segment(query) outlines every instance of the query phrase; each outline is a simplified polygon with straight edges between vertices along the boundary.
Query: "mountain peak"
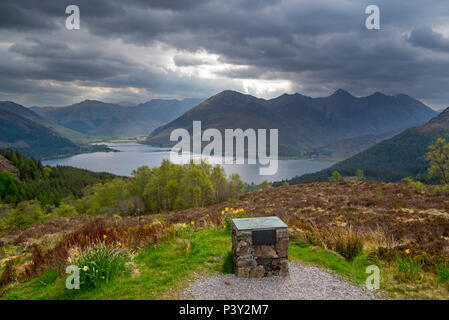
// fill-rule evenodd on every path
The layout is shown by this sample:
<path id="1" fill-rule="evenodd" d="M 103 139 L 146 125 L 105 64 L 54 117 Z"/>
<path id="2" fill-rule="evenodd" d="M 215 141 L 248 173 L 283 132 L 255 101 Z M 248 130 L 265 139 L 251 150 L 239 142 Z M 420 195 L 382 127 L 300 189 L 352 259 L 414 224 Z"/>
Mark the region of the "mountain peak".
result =
<path id="1" fill-rule="evenodd" d="M 404 94 L 399 94 L 395 95 L 396 98 L 400 98 L 413 99 L 413 98 L 408 95 Z"/>
<path id="2" fill-rule="evenodd" d="M 86 99 L 82 101 L 77 104 L 92 103 L 105 103 L 103 102 L 98 100 Z"/>
<path id="3" fill-rule="evenodd" d="M 355 97 L 347 91 L 343 89 L 340 88 L 336 90 L 331 96 L 332 97 Z"/>
<path id="4" fill-rule="evenodd" d="M 225 90 L 211 97 L 214 98 L 226 98 L 235 97 L 248 96 L 245 94 L 241 93 L 237 91 L 231 90 Z"/>
<path id="5" fill-rule="evenodd" d="M 253 101 L 257 101 L 261 102 L 265 100 L 263 99 L 257 98 L 248 94 L 244 94 L 236 91 L 230 90 L 225 90 L 211 97 L 202 103 L 197 106 L 201 108 L 205 107 L 212 103 L 218 102 L 222 104 L 231 106 L 236 107 L 246 104 Z"/>

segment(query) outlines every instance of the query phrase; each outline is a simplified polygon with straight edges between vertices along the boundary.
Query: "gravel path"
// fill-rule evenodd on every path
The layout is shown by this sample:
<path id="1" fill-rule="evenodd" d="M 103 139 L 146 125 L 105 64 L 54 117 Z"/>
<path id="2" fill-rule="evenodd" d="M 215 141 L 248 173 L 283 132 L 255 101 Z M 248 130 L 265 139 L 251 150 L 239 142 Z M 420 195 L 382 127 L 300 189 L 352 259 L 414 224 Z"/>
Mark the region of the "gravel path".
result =
<path id="1" fill-rule="evenodd" d="M 238 278 L 232 274 L 208 276 L 202 277 L 188 287 L 185 292 L 185 299 L 208 300 L 245 300 L 249 299 L 256 300 L 285 300 L 298 299 L 309 300 L 313 299 L 326 300 L 361 300 L 374 299 L 373 294 L 362 290 L 362 289 L 339 279 L 325 270 L 312 266 L 305 266 L 289 262 L 290 276 L 285 278 L 281 277 L 259 278 L 258 279 Z"/>

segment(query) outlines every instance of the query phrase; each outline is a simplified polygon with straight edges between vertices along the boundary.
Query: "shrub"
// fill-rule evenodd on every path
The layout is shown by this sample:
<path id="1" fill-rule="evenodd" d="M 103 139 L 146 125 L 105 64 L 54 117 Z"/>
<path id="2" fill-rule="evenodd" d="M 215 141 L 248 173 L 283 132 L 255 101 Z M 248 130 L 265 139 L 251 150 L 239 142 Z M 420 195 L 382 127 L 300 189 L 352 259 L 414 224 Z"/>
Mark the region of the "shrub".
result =
<path id="1" fill-rule="evenodd" d="M 449 195 L 449 185 L 438 185 L 433 188 L 432 193 L 435 195 Z"/>
<path id="2" fill-rule="evenodd" d="M 351 260 L 363 252 L 364 243 L 361 237 L 355 232 L 350 228 L 346 229 L 339 229 L 334 232 L 335 244 L 335 251 L 341 255 L 347 260 Z"/>
<path id="3" fill-rule="evenodd" d="M 333 171 L 331 179 L 332 182 L 340 182 L 342 178 L 341 174 L 337 171 Z"/>
<path id="4" fill-rule="evenodd" d="M 269 182 L 267 181 L 269 180 L 264 180 L 261 184 L 260 186 L 262 190 L 268 189 L 272 187 L 271 186 Z"/>
<path id="5" fill-rule="evenodd" d="M 16 279 L 16 270 L 15 263 L 13 259 L 10 259 L 12 260 L 8 260 L 5 264 L 5 267 L 3 272 L 0 278 L 0 287 L 8 284 L 15 281 Z"/>
<path id="6" fill-rule="evenodd" d="M 445 184 L 449 184 L 449 145 L 444 138 L 438 138 L 434 145 L 429 146 L 429 151 L 426 155 L 426 160 L 430 161 L 430 166 L 428 170 L 429 175 L 433 175 L 440 176 L 443 183 Z"/>
<path id="7" fill-rule="evenodd" d="M 224 228 L 229 231 L 232 230 L 232 219 L 237 218 L 245 218 L 246 216 L 244 213 L 245 210 L 242 208 L 236 209 L 225 207 L 225 209 L 221 211 L 222 216 L 223 214 L 224 220 Z"/>
<path id="8" fill-rule="evenodd" d="M 32 224 L 44 221 L 47 217 L 42 211 L 40 203 L 36 201 L 26 201 L 20 203 L 17 207 L 12 209 L 5 214 L 3 225 L 9 228 L 16 228 L 24 230 L 32 225 Z"/>
<path id="9" fill-rule="evenodd" d="M 423 194 L 425 193 L 426 189 L 424 184 L 418 181 L 414 181 L 412 178 L 408 177 L 404 179 L 406 183 L 412 186 L 418 193 Z"/>
<path id="10" fill-rule="evenodd" d="M 449 264 L 447 261 L 443 261 L 438 265 L 436 267 L 436 271 L 439 278 L 440 282 L 445 283 L 447 283 L 449 280 Z"/>
<path id="11" fill-rule="evenodd" d="M 364 173 L 362 169 L 357 169 L 356 171 L 356 175 L 357 179 L 361 181 L 362 180 L 364 180 Z"/>
<path id="12" fill-rule="evenodd" d="M 61 204 L 60 206 L 52 211 L 52 214 L 57 217 L 73 216 L 78 215 L 76 208 L 68 204 Z"/>
<path id="13" fill-rule="evenodd" d="M 122 248 L 120 243 L 115 246 L 109 246 L 102 242 L 86 249 L 78 256 L 75 250 L 68 259 L 68 263 L 75 265 L 80 269 L 80 286 L 85 289 L 88 288 L 94 288 L 104 284 L 108 284 L 113 279 L 125 273 L 127 269 L 127 264 L 130 260 L 130 259 L 126 251 Z"/>
<path id="14" fill-rule="evenodd" d="M 363 252 L 364 242 L 357 232 L 356 232 L 349 227 L 343 228 L 337 228 L 319 227 L 315 224 L 304 224 L 299 223 L 295 224 L 305 233 L 301 237 L 301 239 L 313 245 L 319 246 L 325 249 L 334 251 L 338 253 L 347 260 L 351 260 L 355 257 Z"/>
<path id="15" fill-rule="evenodd" d="M 165 224 L 155 221 L 151 223 L 150 218 L 146 221 L 141 218 L 134 218 L 126 217 L 119 220 L 105 217 L 97 217 L 68 234 L 64 235 L 60 241 L 53 247 L 46 250 L 36 246 L 33 250 L 30 263 L 25 267 L 24 274 L 24 278 L 28 280 L 40 275 L 44 272 L 50 269 L 55 269 L 63 271 L 67 263 L 67 257 L 70 256 L 71 249 L 77 248 L 80 252 L 102 241 L 109 246 L 114 246 L 120 242 L 122 246 L 127 248 L 136 249 L 144 245 L 157 243 L 168 236 L 170 231 Z M 106 234 L 106 239 L 103 238 Z"/>
<path id="16" fill-rule="evenodd" d="M 398 257 L 397 260 L 398 273 L 396 277 L 398 280 L 405 281 L 413 281 L 418 279 L 421 269 L 422 266 L 420 261 L 418 258 L 410 256 L 406 256 L 408 257 Z"/>
<path id="17" fill-rule="evenodd" d="M 305 234 L 304 233 L 305 238 L 304 240 L 313 245 L 315 245 L 319 246 L 323 248 L 328 248 L 330 249 L 327 244 L 325 238 L 318 227 L 314 224 L 311 225 L 303 226 Z"/>

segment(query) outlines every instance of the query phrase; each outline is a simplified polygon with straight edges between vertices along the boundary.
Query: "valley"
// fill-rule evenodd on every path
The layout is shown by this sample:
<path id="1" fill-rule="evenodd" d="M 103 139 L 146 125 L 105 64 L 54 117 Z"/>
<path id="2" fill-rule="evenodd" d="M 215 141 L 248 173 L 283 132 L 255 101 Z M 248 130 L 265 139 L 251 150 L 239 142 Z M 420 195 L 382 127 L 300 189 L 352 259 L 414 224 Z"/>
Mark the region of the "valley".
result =
<path id="1" fill-rule="evenodd" d="M 59 165 L 76 167 L 86 169 L 97 172 L 104 171 L 121 176 L 130 176 L 133 170 L 141 166 L 145 165 L 151 168 L 159 166 L 164 159 L 170 159 L 172 151 L 168 148 L 160 148 L 134 142 L 124 141 L 100 143 L 117 152 L 100 152 L 81 154 L 65 158 L 49 159 L 43 161 L 43 165 L 55 166 Z M 278 170 L 274 175 L 264 176 L 259 175 L 260 164 L 248 164 L 247 160 L 244 164 L 221 164 L 227 175 L 235 173 L 239 174 L 243 181 L 249 184 L 253 183 L 259 184 L 266 180 L 270 182 L 278 181 L 292 178 L 297 175 L 319 171 L 332 165 L 334 161 L 324 161 L 308 159 L 282 159 L 278 161 Z M 191 158 L 196 159 L 200 156 L 189 153 L 184 153 L 182 157 L 177 163 L 188 164 Z M 222 158 L 216 157 L 208 157 L 204 159 L 212 164 L 221 163 Z"/>
<path id="2" fill-rule="evenodd" d="M 388 96 L 377 93 L 367 97 L 358 98 L 338 89 L 332 96 L 314 99 L 297 94 L 266 100 L 232 91 L 225 91 L 180 112 L 179 102 L 158 102 L 167 118 L 138 113 L 139 122 L 134 114 L 141 105 L 124 107 L 90 100 L 68 107 L 27 108 L 10 102 L 0 103 L 0 119 L 4 124 L 0 131 L 4 146 L 21 151 L 3 150 L 0 160 L 0 299 L 139 299 L 184 298 L 191 274 L 233 273 L 230 245 L 231 218 L 277 215 L 288 224 L 290 235 L 290 262 L 315 266 L 344 278 L 357 287 L 364 286 L 366 266 L 374 264 L 383 270 L 382 290 L 375 293 L 376 297 L 396 299 L 445 299 L 449 294 L 447 285 L 448 229 L 447 187 L 427 174 L 428 162 L 424 159 L 428 147 L 438 137 L 447 137 L 448 110 L 438 114 L 418 101 L 404 95 Z M 278 171 L 272 176 L 260 176 L 258 164 L 223 164 L 220 155 L 208 157 L 206 162 L 191 163 L 198 155 L 185 151 L 177 163 L 171 163 L 172 144 L 166 142 L 167 135 L 175 127 L 195 136 L 192 119 L 200 120 L 205 128 L 230 129 L 279 129 L 279 150 Z M 122 270 L 111 283 L 102 280 L 77 292 L 65 290 L 63 268 L 96 249 L 123 257 Z M 407 183 L 374 182 L 370 180 L 398 180 L 403 177 L 422 178 L 436 186 L 428 186 L 409 178 Z M 173 108 L 174 115 L 164 111 L 163 107 Z M 340 162 L 326 160 L 348 158 Z M 373 162 L 381 169 L 373 171 Z"/>
<path id="3" fill-rule="evenodd" d="M 21 310 L 26 303 L 13 300 L 157 300 L 140 304 L 150 317 L 159 313 L 168 318 L 219 318 L 250 313 L 249 318 L 281 319 L 304 312 L 307 303 L 314 314 L 326 308 L 321 300 L 370 300 L 377 305 L 391 303 L 374 300 L 449 300 L 449 2 L 441 0 L 416 1 L 396 0 L 368 4 L 358 0 L 276 0 L 78 1 L 74 4 L 52 0 L 26 1 L 0 0 L 0 298 L 3 315 Z M 415 313 L 415 309 L 398 304 L 399 314 Z M 100 319 L 108 317 L 107 310 L 97 302 Z M 92 312 L 77 307 L 75 313 L 96 317 Z M 320 300 L 322 306 L 297 300 Z M 334 309 L 339 302 L 330 302 L 328 310 Z"/>

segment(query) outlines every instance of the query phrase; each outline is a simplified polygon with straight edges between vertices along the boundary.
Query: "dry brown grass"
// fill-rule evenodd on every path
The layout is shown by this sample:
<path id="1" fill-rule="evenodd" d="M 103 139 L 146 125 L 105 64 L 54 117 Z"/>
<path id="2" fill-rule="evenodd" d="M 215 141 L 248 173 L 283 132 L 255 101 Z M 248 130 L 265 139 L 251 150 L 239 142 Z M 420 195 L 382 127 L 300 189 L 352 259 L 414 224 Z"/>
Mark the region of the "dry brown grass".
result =
<path id="1" fill-rule="evenodd" d="M 27 280 L 41 274 L 45 271 L 51 268 L 62 269 L 65 263 L 70 251 L 76 248 L 81 251 L 95 243 L 104 242 L 107 244 L 119 244 L 129 249 L 135 249 L 141 246 L 156 243 L 164 237 L 169 230 L 166 224 L 156 220 L 151 222 L 149 219 L 127 218 L 118 220 L 110 217 L 96 217 L 85 224 L 80 226 L 72 232 L 67 234 L 62 235 L 60 241 L 53 247 L 47 248 L 37 245 L 32 246 L 32 256 L 30 261 L 25 268 L 25 272 L 21 276 L 22 280 Z"/>
<path id="2" fill-rule="evenodd" d="M 134 248 L 150 242 L 160 241 L 171 225 L 193 221 L 195 228 L 224 224 L 221 211 L 225 206 L 245 209 L 246 216 L 264 216 L 275 215 L 287 222 L 291 234 L 328 249 L 338 252 L 349 259 L 364 244 L 365 249 L 369 249 L 375 257 L 389 262 L 406 249 L 410 248 L 415 252 L 424 252 L 436 262 L 449 256 L 449 197 L 442 195 L 432 196 L 431 192 L 419 193 L 412 186 L 402 183 L 358 182 L 343 183 L 316 183 L 275 188 L 244 194 L 239 199 L 203 208 L 190 209 L 159 215 L 120 218 L 84 216 L 66 217 L 43 223 L 23 231 L 11 230 L 1 236 L 11 245 L 15 245 L 21 255 L 33 253 L 32 262 L 27 265 L 27 277 L 32 277 L 52 265 L 57 264 L 66 259 L 68 249 L 74 246 L 83 247 L 101 238 L 105 233 L 110 241 L 120 241 L 130 248 Z"/>

